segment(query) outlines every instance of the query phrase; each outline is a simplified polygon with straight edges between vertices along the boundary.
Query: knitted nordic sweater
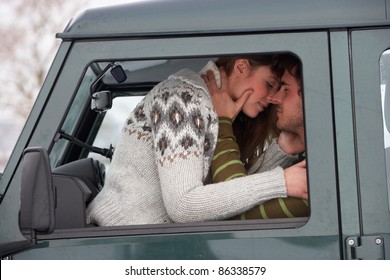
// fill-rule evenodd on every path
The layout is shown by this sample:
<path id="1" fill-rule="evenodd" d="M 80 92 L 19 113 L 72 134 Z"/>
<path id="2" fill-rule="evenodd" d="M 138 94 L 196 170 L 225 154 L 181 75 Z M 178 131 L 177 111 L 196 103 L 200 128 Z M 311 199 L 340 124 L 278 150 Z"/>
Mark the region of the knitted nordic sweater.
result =
<path id="1" fill-rule="evenodd" d="M 206 87 L 200 75 L 185 68 L 157 85 L 135 108 L 125 123 L 113 157 L 104 188 L 91 203 L 87 210 L 87 221 L 101 226 L 205 221 L 226 219 L 244 211 L 264 201 L 277 197 L 286 197 L 286 191 L 283 169 L 279 168 L 270 171 L 216 184 L 208 184 L 210 166 L 218 135 L 218 120 Z"/>

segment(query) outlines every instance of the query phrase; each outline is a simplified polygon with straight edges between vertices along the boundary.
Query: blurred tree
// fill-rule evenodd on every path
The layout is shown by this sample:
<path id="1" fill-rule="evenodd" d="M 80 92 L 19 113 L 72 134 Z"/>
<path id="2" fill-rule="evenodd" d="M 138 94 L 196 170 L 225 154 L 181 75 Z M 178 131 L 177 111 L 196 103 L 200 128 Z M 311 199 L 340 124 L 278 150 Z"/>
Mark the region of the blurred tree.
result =
<path id="1" fill-rule="evenodd" d="M 0 135 L 0 173 L 3 171 L 19 134 L 40 89 L 60 42 L 56 39 L 55 34 L 63 31 L 68 22 L 80 11 L 88 7 L 90 0 L 80 0 L 76 1 L 62 0 L 16 0 L 12 1 L 0 0 L 0 87 Z"/>
<path id="2" fill-rule="evenodd" d="M 7 19 L 0 25 L 1 48 L 0 55 L 1 66 L 0 73 L 0 105 L 3 110 L 7 110 L 10 115 L 17 117 L 24 121 L 29 113 L 45 77 L 60 41 L 55 38 L 55 33 L 62 32 L 68 22 L 79 11 L 84 8 L 89 0 L 67 1 L 69 0 L 17 0 L 15 1 L 10 1 L 6 4 L 2 2 L 2 5 L 9 5 L 9 11 Z"/>

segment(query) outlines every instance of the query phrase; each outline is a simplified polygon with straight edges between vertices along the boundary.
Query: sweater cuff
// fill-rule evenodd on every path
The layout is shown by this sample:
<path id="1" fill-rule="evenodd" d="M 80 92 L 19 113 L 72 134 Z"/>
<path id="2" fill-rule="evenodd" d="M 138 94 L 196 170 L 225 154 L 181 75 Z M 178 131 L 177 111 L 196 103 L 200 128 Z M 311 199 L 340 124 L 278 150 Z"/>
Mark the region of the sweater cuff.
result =
<path id="1" fill-rule="evenodd" d="M 284 169 L 278 166 L 272 170 L 253 175 L 247 177 L 251 178 L 252 176 L 257 183 L 260 188 L 261 184 L 263 187 L 261 194 L 261 202 L 271 199 L 279 197 L 283 198 L 287 197 L 287 190 L 284 173 Z M 251 194 L 254 195 L 256 194 Z"/>

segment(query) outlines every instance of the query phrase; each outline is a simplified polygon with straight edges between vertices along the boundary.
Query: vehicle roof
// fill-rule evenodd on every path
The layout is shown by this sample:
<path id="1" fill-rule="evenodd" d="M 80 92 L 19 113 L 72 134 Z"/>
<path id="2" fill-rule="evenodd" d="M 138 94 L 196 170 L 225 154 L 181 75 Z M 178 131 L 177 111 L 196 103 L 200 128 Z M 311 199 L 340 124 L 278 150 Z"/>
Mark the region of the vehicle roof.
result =
<path id="1" fill-rule="evenodd" d="M 389 25 L 390 0 L 293 0 L 261 0 L 257 1 L 251 0 L 134 0 L 127 4 L 117 5 L 107 7 L 95 8 L 86 10 L 70 21 L 64 32 L 56 35 L 62 39 L 83 38 L 125 37 L 142 36 L 156 36 L 178 34 L 198 34 L 270 31 L 357 27 Z"/>

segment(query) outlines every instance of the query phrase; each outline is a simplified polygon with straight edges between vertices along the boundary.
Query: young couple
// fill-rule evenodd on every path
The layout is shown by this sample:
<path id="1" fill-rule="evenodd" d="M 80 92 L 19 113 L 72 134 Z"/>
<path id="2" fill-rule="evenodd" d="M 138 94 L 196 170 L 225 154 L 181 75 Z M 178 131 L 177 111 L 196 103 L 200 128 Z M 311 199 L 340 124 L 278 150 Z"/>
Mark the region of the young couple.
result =
<path id="1" fill-rule="evenodd" d="M 304 133 L 299 60 L 290 55 L 261 55 L 255 56 L 221 58 L 215 62 L 209 62 L 199 73 L 186 69 L 172 75 L 152 89 L 130 114 L 122 130 L 104 187 L 87 209 L 87 222 L 101 226 L 223 220 L 240 216 L 246 218 L 269 218 L 308 215 L 308 207 L 305 200 L 307 196 L 306 169 L 305 161 L 286 167 L 297 160 L 299 154 L 304 152 Z M 275 127 L 275 110 L 277 115 L 276 125 L 280 132 Z"/>

